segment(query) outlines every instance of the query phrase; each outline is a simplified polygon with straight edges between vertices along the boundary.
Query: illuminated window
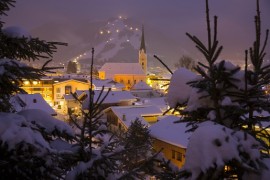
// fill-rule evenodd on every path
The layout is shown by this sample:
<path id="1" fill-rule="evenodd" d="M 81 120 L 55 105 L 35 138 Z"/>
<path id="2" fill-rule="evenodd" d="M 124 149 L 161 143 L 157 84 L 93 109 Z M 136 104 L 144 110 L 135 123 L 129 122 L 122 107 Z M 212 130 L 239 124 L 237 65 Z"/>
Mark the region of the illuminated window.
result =
<path id="1" fill-rule="evenodd" d="M 56 91 L 56 93 L 61 93 L 61 88 L 57 88 Z"/>
<path id="2" fill-rule="evenodd" d="M 65 93 L 66 95 L 71 94 L 71 90 L 72 90 L 71 86 L 65 86 Z"/>
<path id="3" fill-rule="evenodd" d="M 182 161 L 182 155 L 183 157 L 182 153 L 178 152 L 174 150 L 172 150 L 172 159 L 175 159 L 179 161 Z"/>

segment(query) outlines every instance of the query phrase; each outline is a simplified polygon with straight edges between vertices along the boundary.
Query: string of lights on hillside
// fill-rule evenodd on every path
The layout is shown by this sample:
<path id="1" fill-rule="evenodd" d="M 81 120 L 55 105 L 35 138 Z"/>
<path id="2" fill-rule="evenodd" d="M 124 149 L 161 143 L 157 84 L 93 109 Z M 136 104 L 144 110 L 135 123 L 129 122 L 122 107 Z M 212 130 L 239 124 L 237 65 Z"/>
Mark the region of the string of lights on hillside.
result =
<path id="1" fill-rule="evenodd" d="M 101 35 L 110 34 L 113 32 L 110 30 L 100 30 L 99 33 Z M 130 27 L 127 25 L 125 25 L 126 28 L 130 30 L 133 30 L 138 31 L 139 29 L 140 28 L 130 26 Z M 128 18 L 120 16 L 119 15 L 118 19 L 125 19 L 125 20 Z M 109 25 L 115 26 L 115 24 L 110 22 L 108 22 L 108 26 Z M 118 29 L 116 29 L 115 32 L 118 33 L 121 31 Z M 118 21 L 117 19 L 116 21 Z"/>
<path id="2" fill-rule="evenodd" d="M 127 18 L 122 16 L 118 16 L 118 18 L 112 22 L 108 22 L 106 27 L 103 29 L 99 30 L 99 35 L 110 35 L 108 39 L 104 42 L 109 43 L 116 39 L 117 39 L 117 35 L 114 35 L 120 33 L 126 30 L 135 32 L 139 32 L 139 28 L 138 27 L 130 26 L 124 23 L 123 20 L 127 20 Z M 72 61 L 76 62 L 81 59 L 85 58 L 89 56 L 87 53 L 84 53 L 80 54 L 76 57 L 73 58 Z M 126 42 L 130 42 L 130 39 L 128 38 L 127 37 Z M 117 24 L 118 23 L 120 24 Z"/>

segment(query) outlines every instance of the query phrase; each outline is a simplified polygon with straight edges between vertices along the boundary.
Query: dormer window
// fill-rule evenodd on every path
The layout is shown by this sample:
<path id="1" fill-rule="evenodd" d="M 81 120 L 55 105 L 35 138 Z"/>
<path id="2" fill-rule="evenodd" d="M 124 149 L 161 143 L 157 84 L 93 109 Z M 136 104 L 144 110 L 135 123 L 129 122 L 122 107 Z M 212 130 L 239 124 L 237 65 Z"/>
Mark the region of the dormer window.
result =
<path id="1" fill-rule="evenodd" d="M 65 86 L 65 94 L 67 95 L 71 94 L 71 90 L 72 90 L 71 86 Z"/>
<path id="2" fill-rule="evenodd" d="M 37 103 L 37 100 L 35 99 L 33 99 L 33 103 Z"/>

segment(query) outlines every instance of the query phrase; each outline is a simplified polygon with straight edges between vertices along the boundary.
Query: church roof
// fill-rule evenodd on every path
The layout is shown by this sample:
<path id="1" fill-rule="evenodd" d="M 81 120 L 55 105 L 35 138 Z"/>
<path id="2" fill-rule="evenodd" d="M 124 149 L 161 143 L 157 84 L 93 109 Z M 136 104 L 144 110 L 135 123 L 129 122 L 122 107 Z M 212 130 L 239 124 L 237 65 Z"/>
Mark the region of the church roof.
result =
<path id="1" fill-rule="evenodd" d="M 141 41 L 140 50 L 142 50 L 143 49 L 146 54 L 145 38 L 144 37 L 144 26 L 142 26 L 142 32 Z"/>
<path id="2" fill-rule="evenodd" d="M 101 68 L 99 71 L 105 71 L 106 73 L 106 78 L 108 79 L 112 79 L 115 74 L 120 74 L 133 75 L 131 74 L 138 75 L 145 75 L 145 74 L 140 64 L 138 63 L 105 63 Z"/>

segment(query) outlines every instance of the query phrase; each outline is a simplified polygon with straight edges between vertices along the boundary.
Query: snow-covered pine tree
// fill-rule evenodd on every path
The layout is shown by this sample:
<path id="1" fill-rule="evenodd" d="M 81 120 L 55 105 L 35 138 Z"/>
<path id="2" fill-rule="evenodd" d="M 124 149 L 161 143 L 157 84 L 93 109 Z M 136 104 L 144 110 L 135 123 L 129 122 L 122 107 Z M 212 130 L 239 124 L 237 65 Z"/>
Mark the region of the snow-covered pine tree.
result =
<path id="1" fill-rule="evenodd" d="M 122 138 L 108 130 L 106 120 L 102 119 L 103 113 L 103 103 L 110 91 L 104 91 L 104 87 L 98 97 L 94 99 L 94 90 L 91 85 L 88 93 L 88 97 L 84 100 L 89 103 L 86 111 L 82 109 L 81 110 L 82 117 L 75 117 L 70 111 L 70 119 L 72 124 L 74 125 L 77 132 L 73 145 L 77 150 L 70 156 L 66 158 L 69 163 L 65 179 L 128 179 L 145 178 L 150 175 L 158 172 L 158 165 L 156 157 L 158 153 L 146 153 L 152 151 L 148 129 L 138 121 L 134 121 L 128 130 L 127 134 L 121 132 Z M 93 73 L 94 49 L 92 49 L 92 54 L 90 84 L 93 82 Z M 73 93 L 75 99 L 80 102 L 78 98 Z M 103 92 L 106 95 L 102 96 Z M 134 159 L 135 155 L 138 158 Z"/>
<path id="2" fill-rule="evenodd" d="M 13 27 L 3 28 L 4 22 L 0 21 L 0 110 L 0 173 L 1 179 L 57 179 L 62 177 L 63 170 L 62 169 L 64 163 L 62 157 L 65 153 L 60 152 L 55 144 L 58 144 L 72 138 L 73 134 L 72 129 L 63 122 L 58 120 L 41 110 L 26 110 L 16 114 L 10 113 L 3 113 L 11 111 L 11 106 L 9 102 L 10 96 L 15 93 L 24 91 L 20 87 L 23 79 L 38 79 L 47 71 L 55 69 L 47 66 L 50 60 L 45 63 L 41 69 L 36 69 L 26 65 L 21 61 L 35 61 L 41 58 L 51 58 L 53 53 L 57 50 L 57 45 L 64 45 L 63 43 L 53 42 L 48 42 L 32 37 L 20 27 Z M 4 16 L 10 8 L 15 5 L 15 0 L 0 0 L 0 17 Z"/>
<path id="3" fill-rule="evenodd" d="M 266 129 L 270 126 L 262 127 L 263 122 L 269 122 L 269 115 L 260 118 L 258 114 L 264 110 L 269 112 L 269 103 L 266 96 L 261 88 L 269 83 L 269 65 L 263 66 L 264 51 L 267 43 L 268 31 L 266 33 L 266 38 L 261 48 L 261 36 L 259 0 L 257 0 L 257 16 L 255 17 L 256 33 L 256 40 L 252 49 L 250 47 L 250 53 L 251 61 L 254 67 L 254 70 L 247 70 L 247 62 L 245 71 L 229 62 L 223 61 L 217 61 L 222 49 L 217 39 L 217 17 L 214 18 L 214 28 L 212 29 L 210 24 L 208 0 L 206 0 L 206 15 L 208 43 L 206 45 L 202 42 L 198 38 L 187 33 L 187 36 L 195 43 L 198 50 L 202 53 L 208 63 L 204 64 L 199 62 L 195 69 L 199 75 L 192 81 L 188 83 L 192 88 L 190 96 L 186 103 L 186 108 L 181 112 L 184 116 L 183 120 L 189 122 L 191 126 L 190 130 L 194 131 L 187 149 L 186 158 L 186 162 L 182 171 L 179 177 L 191 179 L 215 179 L 236 177 L 240 179 L 252 172 L 260 173 L 265 170 L 265 166 L 263 157 L 267 155 L 261 152 L 263 146 L 265 151 L 269 149 L 269 142 L 262 138 L 270 139 Z M 179 103 L 172 103 L 175 107 L 179 106 Z M 259 130 L 254 127 L 261 125 Z"/>
<path id="4" fill-rule="evenodd" d="M 109 135 L 107 129 L 105 121 L 101 119 L 103 112 L 100 105 L 101 105 L 107 96 L 110 91 L 110 89 L 106 92 L 103 88 L 96 101 L 94 99 L 94 90 L 92 85 L 93 79 L 93 71 L 94 51 L 94 47 L 92 50 L 92 58 L 90 70 L 90 82 L 91 86 L 88 91 L 87 98 L 84 100 L 88 102 L 88 106 L 87 110 L 81 109 L 82 117 L 77 117 L 72 114 L 72 112 L 69 112 L 70 119 L 72 124 L 74 125 L 77 132 L 74 144 L 73 145 L 77 149 L 72 156 L 68 157 L 70 163 L 67 170 L 66 179 L 107 179 L 111 174 L 115 173 L 116 169 L 116 161 L 113 157 L 117 142 L 116 143 L 115 138 Z M 72 95 L 76 100 L 82 104 L 75 94 Z M 104 97 L 101 99 L 103 93 L 105 93 Z"/>
<path id="5" fill-rule="evenodd" d="M 146 177 L 157 175 L 161 168 L 157 165 L 161 162 L 160 161 L 158 154 L 154 152 L 152 145 L 153 140 L 150 135 L 150 133 L 147 126 L 141 123 L 140 119 L 135 119 L 131 124 L 126 133 L 122 133 L 122 137 L 118 137 L 121 139 L 121 144 L 124 148 L 123 154 L 122 154 L 120 162 L 120 170 L 124 174 L 118 179 L 146 179 Z"/>
<path id="6" fill-rule="evenodd" d="M 265 141 L 265 140 L 270 138 L 269 133 L 266 129 L 270 126 L 269 124 L 270 120 L 269 114 L 270 110 L 269 94 L 265 92 L 265 87 L 269 86 L 270 80 L 270 64 L 264 61 L 265 55 L 266 55 L 265 51 L 267 44 L 269 33 L 269 29 L 266 30 L 264 39 L 262 39 L 260 3 L 259 4 L 259 0 L 257 0 L 256 6 L 255 27 L 255 40 L 252 47 L 245 51 L 245 88 L 240 90 L 240 92 L 231 93 L 237 98 L 237 102 L 242 105 L 241 106 L 245 112 L 246 115 L 241 117 L 242 119 L 241 127 L 246 131 L 258 138 L 261 142 L 265 152 L 269 153 L 270 148 L 269 144 L 269 140 Z M 248 69 L 249 62 L 252 68 Z"/>
<path id="7" fill-rule="evenodd" d="M 47 42 L 38 38 L 34 38 L 29 35 L 26 31 L 21 28 L 17 27 L 10 27 L 4 28 L 4 22 L 3 23 L 0 18 L 0 82 L 0 112 L 7 112 L 11 110 L 11 105 L 9 101 L 10 96 L 14 93 L 21 92 L 25 92 L 19 87 L 22 83 L 23 79 L 36 80 L 43 76 L 44 72 L 56 69 L 47 67 L 48 63 L 52 60 L 46 62 L 41 69 L 34 68 L 26 65 L 21 60 L 28 61 L 35 61 L 41 58 L 50 59 L 57 48 L 57 45 L 64 45 L 64 43 L 54 42 Z M 0 17 L 5 15 L 15 3 L 17 1 L 11 0 L 0 0 Z"/>
<path id="8" fill-rule="evenodd" d="M 41 110 L 37 110 L 23 110 L 16 114 L 0 112 L 0 173 L 1 179 L 61 179 L 65 168 L 65 161 L 64 157 L 71 154 L 73 147 L 67 142 L 73 138 L 74 134 L 72 128 L 62 121 L 56 119 L 47 113 Z"/>

